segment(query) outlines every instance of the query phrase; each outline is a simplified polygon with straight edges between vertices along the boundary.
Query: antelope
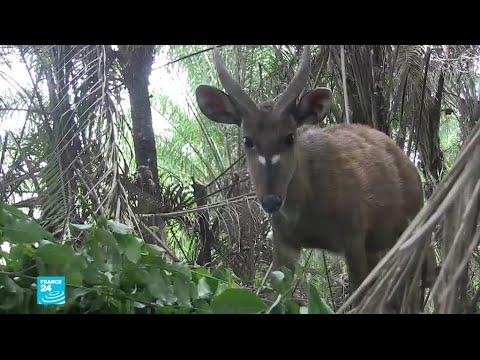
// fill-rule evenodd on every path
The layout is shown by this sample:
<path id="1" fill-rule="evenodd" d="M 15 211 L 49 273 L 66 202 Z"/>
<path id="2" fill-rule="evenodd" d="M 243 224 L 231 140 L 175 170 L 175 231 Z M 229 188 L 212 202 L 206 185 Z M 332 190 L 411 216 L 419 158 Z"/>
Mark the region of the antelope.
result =
<path id="1" fill-rule="evenodd" d="M 424 199 L 422 184 L 417 169 L 400 147 L 387 135 L 366 125 L 352 124 L 339 124 L 327 126 L 320 126 L 330 109 L 332 100 L 332 93 L 330 89 L 322 87 L 307 91 L 300 96 L 309 78 L 310 66 L 310 47 L 305 45 L 295 76 L 276 101 L 266 101 L 257 105 L 246 93 L 227 70 L 216 46 L 214 50 L 214 63 L 220 81 L 226 92 L 208 85 L 199 85 L 195 92 L 199 109 L 209 119 L 217 123 L 237 125 L 240 129 L 247 160 L 247 167 L 255 189 L 256 196 L 263 209 L 269 216 L 273 234 L 273 270 L 284 266 L 291 269 L 298 260 L 302 248 L 320 249 L 341 255 L 346 261 L 351 293 L 358 287 L 380 260 L 380 254 L 393 246 L 398 238 L 423 205 Z"/>

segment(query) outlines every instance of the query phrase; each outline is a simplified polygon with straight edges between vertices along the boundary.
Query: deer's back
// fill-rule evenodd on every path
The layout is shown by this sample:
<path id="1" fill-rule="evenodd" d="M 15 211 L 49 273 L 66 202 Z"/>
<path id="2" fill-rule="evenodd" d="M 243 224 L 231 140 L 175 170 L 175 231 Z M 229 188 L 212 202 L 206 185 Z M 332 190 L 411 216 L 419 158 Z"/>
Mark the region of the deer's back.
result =
<path id="1" fill-rule="evenodd" d="M 306 211 L 311 214 L 324 214 L 331 219 L 333 213 L 336 217 L 339 227 L 351 221 L 363 230 L 368 231 L 382 228 L 389 229 L 404 225 L 416 215 L 423 203 L 423 194 L 419 174 L 411 161 L 392 139 L 385 134 L 369 127 L 357 124 L 343 124 L 324 128 L 316 127 L 305 127 L 298 135 L 299 147 L 303 150 L 302 173 L 309 179 L 311 200 Z"/>

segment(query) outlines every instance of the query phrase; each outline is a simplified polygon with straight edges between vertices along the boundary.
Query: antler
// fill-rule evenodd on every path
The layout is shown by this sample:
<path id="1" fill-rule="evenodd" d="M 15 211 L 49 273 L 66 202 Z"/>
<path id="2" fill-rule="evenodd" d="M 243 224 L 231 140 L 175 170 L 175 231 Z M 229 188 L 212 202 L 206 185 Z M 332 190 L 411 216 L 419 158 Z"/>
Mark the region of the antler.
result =
<path id="1" fill-rule="evenodd" d="M 214 58 L 214 62 L 220 81 L 225 89 L 234 99 L 241 108 L 241 109 L 249 114 L 253 114 L 257 112 L 257 106 L 253 101 L 248 95 L 235 80 L 228 71 L 225 66 L 223 60 L 220 55 L 217 47 L 215 47 L 213 51 Z"/>
<path id="2" fill-rule="evenodd" d="M 275 107 L 274 111 L 280 114 L 285 111 L 288 106 L 297 98 L 306 84 L 307 83 L 310 71 L 310 49 L 309 45 L 305 45 L 304 48 L 298 69 L 292 80 L 285 90 L 279 98 Z"/>

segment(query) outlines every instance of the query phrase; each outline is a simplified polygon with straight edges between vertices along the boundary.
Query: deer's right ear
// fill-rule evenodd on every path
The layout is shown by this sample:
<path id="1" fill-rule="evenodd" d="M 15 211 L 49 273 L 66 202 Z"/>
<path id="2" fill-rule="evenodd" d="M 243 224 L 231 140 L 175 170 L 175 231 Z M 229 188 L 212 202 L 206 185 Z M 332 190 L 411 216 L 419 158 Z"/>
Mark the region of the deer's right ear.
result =
<path id="1" fill-rule="evenodd" d="M 301 123 L 310 124 L 317 124 L 322 122 L 328 113 L 331 107 L 332 98 L 333 96 L 331 90 L 325 87 L 321 87 L 307 92 L 304 95 L 300 100 L 297 106 L 297 116 Z"/>
<path id="2" fill-rule="evenodd" d="M 220 90 L 214 87 L 206 85 L 199 85 L 195 92 L 198 105 L 203 114 L 211 120 L 216 122 L 226 124 L 234 124 L 240 127 L 241 121 L 241 116 L 227 94 Z"/>

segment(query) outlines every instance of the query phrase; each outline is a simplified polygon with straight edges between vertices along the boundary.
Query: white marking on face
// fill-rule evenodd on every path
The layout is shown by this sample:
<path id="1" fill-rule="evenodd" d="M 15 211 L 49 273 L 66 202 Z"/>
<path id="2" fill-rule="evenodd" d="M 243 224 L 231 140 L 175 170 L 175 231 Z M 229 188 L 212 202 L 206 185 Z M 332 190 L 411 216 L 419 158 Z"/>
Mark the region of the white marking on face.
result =
<path id="1" fill-rule="evenodd" d="M 271 161 L 272 164 L 277 164 L 275 163 L 279 162 L 280 158 L 280 154 L 276 154 L 272 156 Z"/>
<path id="2" fill-rule="evenodd" d="M 266 164 L 266 158 L 262 156 L 260 156 L 259 154 L 258 159 L 260 163 L 261 164 L 265 166 Z"/>

